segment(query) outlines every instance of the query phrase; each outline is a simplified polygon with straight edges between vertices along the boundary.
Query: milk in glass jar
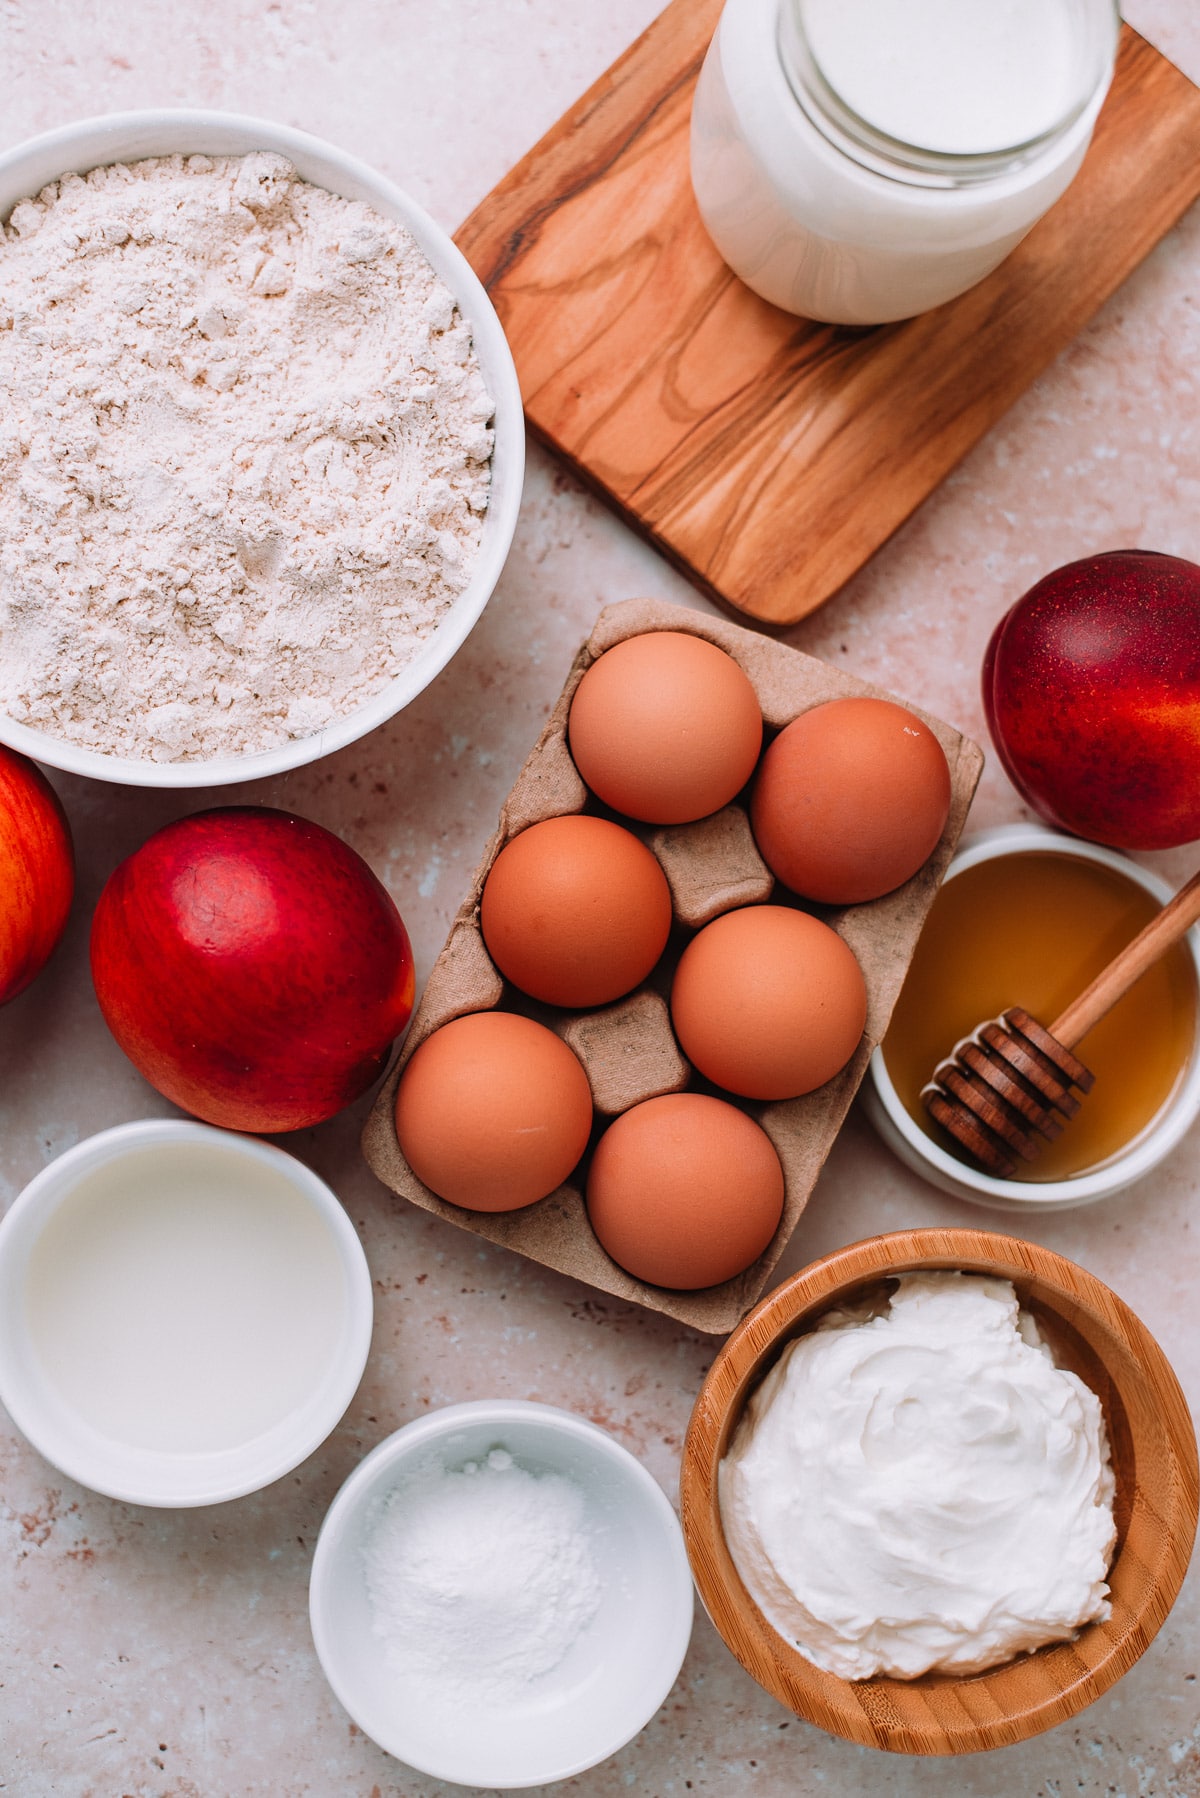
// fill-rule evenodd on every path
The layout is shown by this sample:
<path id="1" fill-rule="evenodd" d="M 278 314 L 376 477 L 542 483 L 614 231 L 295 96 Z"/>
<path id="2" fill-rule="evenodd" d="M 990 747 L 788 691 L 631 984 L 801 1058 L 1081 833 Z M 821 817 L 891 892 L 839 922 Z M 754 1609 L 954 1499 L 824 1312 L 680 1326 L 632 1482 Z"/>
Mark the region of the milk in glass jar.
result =
<path id="1" fill-rule="evenodd" d="M 728 0 L 700 76 L 692 114 L 691 177 L 704 222 L 723 258 L 748 285 L 776 306 L 819 321 L 866 325 L 912 316 L 957 296 L 993 270 L 1067 188 L 1082 161 L 1112 74 L 1119 24 L 1115 0 Z"/>

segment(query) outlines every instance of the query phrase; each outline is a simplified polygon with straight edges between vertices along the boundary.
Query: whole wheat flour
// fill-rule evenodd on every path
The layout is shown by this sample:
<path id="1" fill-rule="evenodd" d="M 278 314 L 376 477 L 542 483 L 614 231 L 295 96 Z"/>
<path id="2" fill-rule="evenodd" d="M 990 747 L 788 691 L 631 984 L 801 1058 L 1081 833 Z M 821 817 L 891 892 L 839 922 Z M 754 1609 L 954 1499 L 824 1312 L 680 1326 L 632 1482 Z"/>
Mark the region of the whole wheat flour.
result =
<path id="1" fill-rule="evenodd" d="M 367 207 L 301 181 L 284 158 L 259 152 L 242 158 L 168 157 L 67 176 L 15 208 L 0 240 L 0 706 L 18 722 L 102 751 L 155 761 L 234 755 L 309 735 L 368 700 L 412 658 L 468 581 L 487 505 L 492 404 L 454 300 L 405 229 Z"/>

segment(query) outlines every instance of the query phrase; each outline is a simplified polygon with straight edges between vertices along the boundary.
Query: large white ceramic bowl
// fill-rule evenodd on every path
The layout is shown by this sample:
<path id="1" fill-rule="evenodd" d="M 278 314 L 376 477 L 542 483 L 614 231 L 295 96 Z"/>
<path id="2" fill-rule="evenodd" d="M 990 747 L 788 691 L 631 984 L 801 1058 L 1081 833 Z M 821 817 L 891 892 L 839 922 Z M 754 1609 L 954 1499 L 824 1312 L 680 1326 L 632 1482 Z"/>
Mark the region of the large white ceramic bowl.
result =
<path id="1" fill-rule="evenodd" d="M 384 1440 L 349 1476 L 326 1515 L 316 1547 L 310 1585 L 310 1616 L 317 1654 L 334 1692 L 358 1726 L 388 1752 L 437 1780 L 492 1789 L 521 1788 L 569 1778 L 615 1753 L 647 1723 L 671 1690 L 687 1649 L 693 1618 L 693 1590 L 681 1529 L 670 1503 L 647 1470 L 606 1432 L 573 1413 L 539 1403 L 499 1399 L 452 1405 L 415 1420 Z M 363 1552 L 382 1504 L 414 1472 L 435 1465 L 454 1471 L 502 1446 L 529 1473 L 565 1475 L 582 1489 L 592 1550 L 602 1587 L 600 1608 L 559 1665 L 502 1708 L 406 1681 L 388 1666 L 383 1643 L 374 1630 Z"/>
<path id="2" fill-rule="evenodd" d="M 261 149 L 287 156 L 302 177 L 345 198 L 365 202 L 406 227 L 451 292 L 471 330 L 481 372 L 495 405 L 490 491 L 482 538 L 470 581 L 416 657 L 370 701 L 316 733 L 261 752 L 202 760 L 159 762 L 100 753 L 0 717 L 0 741 L 50 766 L 117 783 L 181 789 L 259 779 L 305 764 L 357 740 L 401 710 L 429 685 L 461 646 L 492 595 L 511 546 L 521 500 L 525 447 L 522 400 L 510 349 L 486 291 L 447 233 L 398 187 L 350 154 L 309 134 L 253 117 L 191 109 L 132 112 L 85 120 L 39 136 L 0 155 L 0 220 L 6 219 L 14 204 L 66 173 L 169 154 L 239 155 Z"/>
<path id="3" fill-rule="evenodd" d="M 1190 1057 L 1167 1101 L 1149 1124 L 1114 1157 L 1069 1179 L 1020 1181 L 993 1177 L 950 1154 L 912 1119 L 898 1096 L 881 1048 L 874 1050 L 861 1091 L 864 1109 L 884 1141 L 907 1166 L 941 1190 L 976 1203 L 1011 1212 L 1029 1213 L 1073 1208 L 1122 1192 L 1146 1175 L 1176 1147 L 1200 1114 L 1200 1034 L 1193 1041 Z M 1033 823 L 998 827 L 966 838 L 947 870 L 946 881 L 984 860 L 1031 851 L 1055 851 L 1095 862 L 1128 877 L 1164 904 L 1173 895 L 1170 886 L 1151 871 L 1111 849 L 1057 833 Z M 1192 929 L 1186 940 L 1196 977 L 1200 982 L 1200 928 Z"/>
<path id="4" fill-rule="evenodd" d="M 31 1444 L 62 1472 L 103 1494 L 137 1504 L 179 1508 L 231 1500 L 279 1479 L 312 1453 L 337 1425 L 358 1387 L 369 1350 L 373 1313 L 372 1281 L 359 1237 L 334 1193 L 312 1170 L 274 1145 L 188 1120 L 142 1120 L 103 1131 L 62 1154 L 28 1184 L 0 1224 L 0 1399 Z"/>

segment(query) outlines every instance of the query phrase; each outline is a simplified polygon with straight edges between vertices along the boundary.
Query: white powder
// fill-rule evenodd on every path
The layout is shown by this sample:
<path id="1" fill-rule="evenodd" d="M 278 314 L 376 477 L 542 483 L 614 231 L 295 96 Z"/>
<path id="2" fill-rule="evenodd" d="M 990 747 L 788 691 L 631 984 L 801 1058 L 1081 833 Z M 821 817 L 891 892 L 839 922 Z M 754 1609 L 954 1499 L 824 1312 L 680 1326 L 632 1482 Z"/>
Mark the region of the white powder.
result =
<path id="1" fill-rule="evenodd" d="M 491 402 L 456 304 L 405 229 L 368 208 L 301 181 L 283 158 L 260 152 L 243 158 L 169 157 L 68 176 L 16 207 L 0 237 L 0 705 L 18 722 L 102 751 L 163 761 L 255 751 L 311 734 L 369 699 L 411 659 L 468 581 L 487 503 Z"/>
<path id="2" fill-rule="evenodd" d="M 384 1643 L 389 1666 L 400 1677 L 431 1682 L 442 1701 L 501 1704 L 512 1701 L 557 1666 L 599 1609 L 602 1587 L 591 1548 L 584 1496 L 577 1484 L 560 1475 L 534 1475 L 517 1465 L 507 1450 L 495 1447 L 482 1462 L 468 1462 L 460 1471 L 429 1465 L 393 1491 L 380 1509 L 364 1554 L 375 1631 Z"/>

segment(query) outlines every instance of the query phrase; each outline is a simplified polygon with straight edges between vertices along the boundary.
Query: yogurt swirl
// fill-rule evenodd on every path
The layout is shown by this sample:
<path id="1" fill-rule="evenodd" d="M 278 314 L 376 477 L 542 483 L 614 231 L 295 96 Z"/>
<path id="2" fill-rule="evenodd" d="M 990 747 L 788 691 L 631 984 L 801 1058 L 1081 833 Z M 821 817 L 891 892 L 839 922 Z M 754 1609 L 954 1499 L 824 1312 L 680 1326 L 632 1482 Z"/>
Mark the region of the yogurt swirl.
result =
<path id="1" fill-rule="evenodd" d="M 1110 1614 L 1105 1579 L 1114 1544 L 1113 1479 L 1100 1400 L 1074 1373 L 1058 1367 L 1008 1280 L 947 1272 L 903 1275 L 887 1310 L 875 1315 L 834 1311 L 788 1348 L 752 1397 L 718 1476 L 724 1536 L 745 1586 L 773 1627 L 815 1665 L 845 1678 L 862 1679 L 881 1673 L 910 1679 L 932 1669 L 977 1672 L 1049 1642 L 1072 1638 L 1080 1624 Z"/>

